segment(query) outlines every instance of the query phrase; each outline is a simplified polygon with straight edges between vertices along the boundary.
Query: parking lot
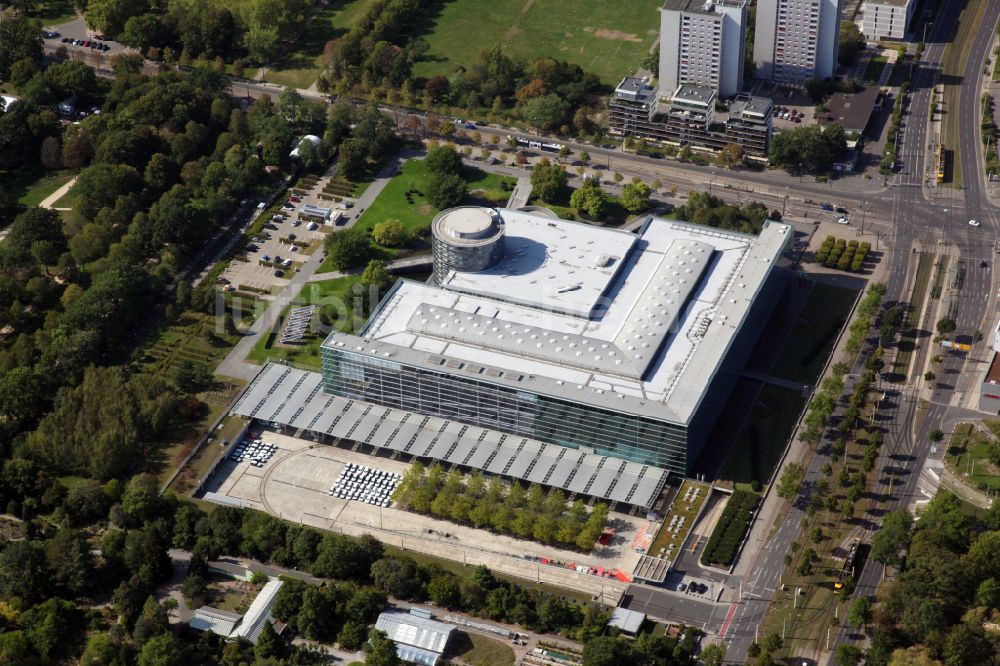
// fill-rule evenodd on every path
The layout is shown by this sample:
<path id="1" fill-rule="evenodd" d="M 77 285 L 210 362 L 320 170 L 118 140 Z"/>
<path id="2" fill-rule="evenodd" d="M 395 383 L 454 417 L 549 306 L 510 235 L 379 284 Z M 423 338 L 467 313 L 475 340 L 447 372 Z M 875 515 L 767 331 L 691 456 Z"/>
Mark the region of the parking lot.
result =
<path id="1" fill-rule="evenodd" d="M 274 287 L 283 288 L 295 270 L 301 266 L 306 256 L 317 250 L 325 237 L 321 225 L 309 230 L 309 223 L 298 219 L 296 204 L 291 209 L 285 208 L 267 223 L 261 233 L 246 247 L 245 262 L 239 258 L 233 260 L 221 276 L 237 287 L 244 285 L 258 290 L 271 291 Z M 308 248 L 297 247 L 285 239 L 311 243 Z"/>
<path id="2" fill-rule="evenodd" d="M 614 604 L 627 585 L 613 578 L 577 572 L 576 567 L 631 572 L 639 556 L 630 546 L 638 519 L 623 514 L 611 513 L 617 532 L 615 543 L 585 554 L 491 533 L 486 531 L 397 509 L 390 503 L 386 506 L 330 495 L 349 464 L 390 475 L 404 475 L 410 464 L 265 430 L 259 434 L 264 444 L 274 445 L 274 454 L 263 467 L 255 467 L 248 461 L 224 460 L 206 486 L 206 490 L 241 500 L 248 506 L 297 523 L 356 536 L 369 532 L 388 544 L 406 550 L 412 550 L 473 566 L 483 564 L 497 571 L 536 581 L 575 589 Z M 576 565 L 559 567 L 541 563 L 542 558 Z"/>

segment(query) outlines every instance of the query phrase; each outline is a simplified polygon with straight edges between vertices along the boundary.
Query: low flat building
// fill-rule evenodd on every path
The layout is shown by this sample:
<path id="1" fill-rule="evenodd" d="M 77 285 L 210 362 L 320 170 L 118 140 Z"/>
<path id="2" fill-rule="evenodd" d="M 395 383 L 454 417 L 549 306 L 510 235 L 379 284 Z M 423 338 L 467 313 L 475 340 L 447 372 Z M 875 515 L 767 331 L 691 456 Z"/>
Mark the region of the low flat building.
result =
<path id="1" fill-rule="evenodd" d="M 689 84 L 679 85 L 670 96 L 659 95 L 656 88 L 634 77 L 626 77 L 619 85 L 609 103 L 609 124 L 613 134 L 639 137 L 667 144 L 687 145 L 694 149 L 718 152 L 730 144 L 741 145 L 749 158 L 766 159 L 772 134 L 772 104 L 770 99 L 739 94 L 731 104 L 728 120 L 717 120 L 715 108 L 718 96 L 713 88 Z"/>
<path id="2" fill-rule="evenodd" d="M 861 17 L 860 30 L 867 40 L 874 42 L 884 39 L 891 40 L 903 40 L 906 36 L 917 4 L 917 0 L 865 0 L 861 7 Z"/>
<path id="3" fill-rule="evenodd" d="M 994 353 L 992 360 L 981 385 L 980 392 L 980 402 L 979 407 L 981 411 L 988 412 L 992 414 L 1000 414 L 1000 353 Z"/>
<path id="4" fill-rule="evenodd" d="M 270 622 L 279 634 L 284 627 L 272 617 L 271 612 L 278 592 L 284 583 L 279 580 L 270 580 L 263 587 L 254 599 L 244 615 L 207 606 L 197 609 L 189 624 L 190 628 L 202 631 L 211 631 L 230 640 L 242 638 L 255 645 L 265 625 Z"/>
<path id="5" fill-rule="evenodd" d="M 398 657 L 404 661 L 425 666 L 435 666 L 446 650 L 449 642 L 456 631 L 456 626 L 431 619 L 424 613 L 417 614 L 392 611 L 380 613 L 374 628 L 385 632 L 390 640 L 395 643 Z"/>
<path id="6" fill-rule="evenodd" d="M 646 618 L 645 614 L 620 607 L 616 607 L 613 611 L 611 616 L 606 626 L 616 628 L 622 633 L 633 637 L 637 635 L 643 624 Z"/>
<path id="7" fill-rule="evenodd" d="M 829 112 L 820 116 L 820 123 L 825 124 L 834 124 L 839 125 L 848 133 L 854 132 L 860 135 L 864 132 L 879 101 L 881 93 L 879 88 L 874 85 L 870 85 L 855 93 L 849 93 L 839 92 L 832 95 L 828 102 Z"/>
<path id="8" fill-rule="evenodd" d="M 332 208 L 318 206 L 307 204 L 303 204 L 298 208 L 299 217 L 303 219 L 312 220 L 325 224 L 329 222 L 333 214 Z"/>

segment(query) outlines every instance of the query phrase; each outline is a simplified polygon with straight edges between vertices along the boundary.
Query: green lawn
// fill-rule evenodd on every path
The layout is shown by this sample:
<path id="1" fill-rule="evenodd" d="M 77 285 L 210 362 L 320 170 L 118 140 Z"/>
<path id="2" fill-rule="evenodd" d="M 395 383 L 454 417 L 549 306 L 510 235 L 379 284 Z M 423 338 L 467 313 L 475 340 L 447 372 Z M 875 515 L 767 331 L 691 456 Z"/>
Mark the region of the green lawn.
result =
<path id="1" fill-rule="evenodd" d="M 985 491 L 993 491 L 1000 490 L 1000 470 L 990 462 L 989 455 L 990 448 L 1000 447 L 996 440 L 970 424 L 959 424 L 954 431 L 946 457 L 946 461 L 956 473 L 971 485 Z M 995 434 L 1000 430 L 1000 422 L 988 421 L 983 423 Z"/>
<path id="2" fill-rule="evenodd" d="M 763 384 L 748 416 L 737 434 L 719 475 L 719 480 L 731 482 L 735 488 L 750 490 L 753 480 L 766 485 L 789 440 L 804 403 L 802 393 L 770 384 Z"/>
<path id="3" fill-rule="evenodd" d="M 888 58 L 884 56 L 876 56 L 870 60 L 862 78 L 866 81 L 878 82 L 882 74 Z"/>
<path id="4" fill-rule="evenodd" d="M 349 276 L 318 282 L 308 283 L 293 301 L 289 308 L 312 304 L 327 312 L 334 322 L 333 326 L 339 331 L 357 332 L 366 319 L 361 312 L 354 311 L 353 302 L 358 293 L 355 288 L 356 284 L 360 289 L 360 276 Z M 306 338 L 303 344 L 284 347 L 276 346 L 288 312 L 287 308 L 276 326 L 268 335 L 262 337 L 248 355 L 246 360 L 263 364 L 269 360 L 285 361 L 298 365 L 319 369 L 320 365 L 319 348 L 326 334 L 322 331 Z"/>
<path id="5" fill-rule="evenodd" d="M 44 25 L 49 27 L 70 21 L 76 18 L 76 14 L 73 0 L 42 0 L 34 4 L 34 8 L 29 12 L 32 18 L 40 20 Z"/>
<path id="6" fill-rule="evenodd" d="M 347 32 L 362 16 L 374 0 L 334 0 L 327 8 L 319 12 L 315 18 L 310 20 L 308 25 L 291 50 L 273 66 L 269 68 L 264 77 L 266 81 L 297 88 L 307 88 L 315 82 L 321 72 L 323 47 L 329 41 Z"/>
<path id="7" fill-rule="evenodd" d="M 806 383 L 815 383 L 832 349 L 838 334 L 846 322 L 857 295 L 856 290 L 818 283 L 813 285 L 781 350 L 771 369 L 771 374 L 779 378 Z"/>
<path id="8" fill-rule="evenodd" d="M 513 666 L 515 662 L 515 654 L 511 647 L 502 641 L 459 630 L 450 644 L 449 651 L 463 662 L 472 666 Z"/>
<path id="9" fill-rule="evenodd" d="M 427 17 L 427 28 L 422 37 L 430 45 L 429 52 L 414 66 L 414 74 L 423 77 L 452 73 L 458 65 L 469 67 L 474 63 L 478 51 L 500 43 L 508 55 L 529 60 L 541 56 L 550 56 L 574 63 L 598 75 L 604 84 L 612 86 L 636 69 L 657 37 L 660 19 L 658 9 L 662 4 L 662 0 L 632 0 L 626 4 L 616 0 L 593 0 L 584 6 L 576 0 L 464 0 L 440 4 L 440 11 Z"/>
<path id="10" fill-rule="evenodd" d="M 357 222 L 354 227 L 369 234 L 376 223 L 389 219 L 398 219 L 410 233 L 418 236 L 425 235 L 434 216 L 439 211 L 424 197 L 431 175 L 424 160 L 411 159 L 405 163 L 399 173 L 391 180 Z M 504 184 L 512 188 L 515 179 L 466 167 L 462 174 L 468 184 L 469 194 L 465 203 L 490 205 L 503 204 L 509 197 L 509 190 L 504 189 Z M 387 260 L 398 255 L 401 250 L 379 246 L 373 243 L 379 256 Z M 319 267 L 318 272 L 329 272 L 335 270 L 329 258 Z"/>
<path id="11" fill-rule="evenodd" d="M 37 206 L 46 198 L 62 186 L 76 176 L 76 170 L 70 172 L 62 171 L 44 175 L 29 186 L 18 199 L 19 204 L 30 207 Z"/>

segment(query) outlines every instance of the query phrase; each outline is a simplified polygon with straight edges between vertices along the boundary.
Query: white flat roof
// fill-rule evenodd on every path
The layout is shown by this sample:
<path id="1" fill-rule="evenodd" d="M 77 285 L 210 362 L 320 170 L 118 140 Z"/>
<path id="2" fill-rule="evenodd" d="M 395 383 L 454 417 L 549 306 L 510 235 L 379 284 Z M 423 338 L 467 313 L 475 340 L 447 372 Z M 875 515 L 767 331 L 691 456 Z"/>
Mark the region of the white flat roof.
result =
<path id="1" fill-rule="evenodd" d="M 447 289 L 484 297 L 510 301 L 538 309 L 562 312 L 583 317 L 590 315 L 618 272 L 623 259 L 638 239 L 635 235 L 624 231 L 604 229 L 593 225 L 558 220 L 513 210 L 503 210 L 501 214 L 505 223 L 504 257 L 496 266 L 481 272 L 451 272 L 442 285 Z"/>
<path id="2" fill-rule="evenodd" d="M 405 280 L 398 281 L 358 336 L 332 333 L 324 345 L 456 374 L 476 371 L 484 380 L 674 422 L 686 422 L 694 413 L 759 292 L 791 236 L 789 225 L 769 221 L 758 237 L 662 219 L 652 218 L 640 235 L 503 210 L 523 234 L 536 231 L 534 253 L 545 260 L 532 271 L 523 270 L 511 278 L 510 289 L 501 289 L 504 262 L 484 273 L 454 273 L 443 287 Z M 546 285 L 564 285 L 577 280 L 588 286 L 571 292 L 546 295 Z M 595 270 L 598 255 L 616 256 L 612 266 Z M 545 285 L 524 282 L 530 275 L 545 275 Z M 573 261 L 555 260 L 573 245 Z M 540 309 L 555 300 L 561 312 Z"/>

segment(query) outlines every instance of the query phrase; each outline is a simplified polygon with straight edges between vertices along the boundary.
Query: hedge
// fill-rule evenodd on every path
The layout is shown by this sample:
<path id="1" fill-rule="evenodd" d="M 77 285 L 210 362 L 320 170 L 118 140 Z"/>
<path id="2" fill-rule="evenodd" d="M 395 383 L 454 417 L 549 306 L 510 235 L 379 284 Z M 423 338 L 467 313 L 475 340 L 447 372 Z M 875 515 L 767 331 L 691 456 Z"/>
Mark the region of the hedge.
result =
<path id="1" fill-rule="evenodd" d="M 736 490 L 732 495 L 711 535 L 702 557 L 704 561 L 710 564 L 717 564 L 728 566 L 733 562 L 740 545 L 749 527 L 752 515 L 760 499 L 756 494 L 743 490 Z"/>

